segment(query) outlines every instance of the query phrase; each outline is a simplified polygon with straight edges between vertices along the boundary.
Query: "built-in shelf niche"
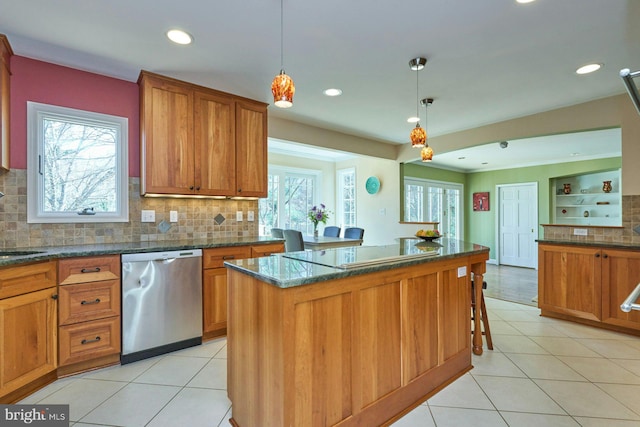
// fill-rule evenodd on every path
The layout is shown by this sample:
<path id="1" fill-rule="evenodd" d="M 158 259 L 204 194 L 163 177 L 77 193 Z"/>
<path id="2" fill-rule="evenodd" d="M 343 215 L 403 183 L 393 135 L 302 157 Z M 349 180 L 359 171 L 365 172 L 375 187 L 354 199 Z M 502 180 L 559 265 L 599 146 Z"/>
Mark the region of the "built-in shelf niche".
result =
<path id="1" fill-rule="evenodd" d="M 552 196 L 553 208 L 553 223 L 571 225 L 610 226 L 622 226 L 621 193 L 621 171 L 618 169 L 610 171 L 591 173 L 565 177 L 558 177 L 552 180 L 555 191 Z M 603 189 L 604 181 L 611 181 L 611 191 L 606 193 Z M 570 187 L 570 193 L 565 193 L 565 187 L 568 183 Z"/>

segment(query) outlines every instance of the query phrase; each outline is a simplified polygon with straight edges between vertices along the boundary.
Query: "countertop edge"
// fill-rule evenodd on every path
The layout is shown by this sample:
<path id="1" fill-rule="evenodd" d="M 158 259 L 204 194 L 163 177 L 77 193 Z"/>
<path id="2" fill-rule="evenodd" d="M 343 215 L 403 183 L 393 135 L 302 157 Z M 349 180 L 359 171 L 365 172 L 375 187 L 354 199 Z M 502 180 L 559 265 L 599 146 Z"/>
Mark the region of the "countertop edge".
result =
<path id="1" fill-rule="evenodd" d="M 591 241 L 560 240 L 548 239 L 537 239 L 536 242 L 539 243 L 552 245 L 565 246 L 576 246 L 595 247 L 615 249 L 620 249 L 636 251 L 640 251 L 640 245 L 627 244 L 611 242 Z"/>
<path id="2" fill-rule="evenodd" d="M 176 250 L 205 249 L 213 248 L 284 243 L 284 239 L 274 238 L 262 238 L 257 237 L 253 238 L 226 239 L 206 241 L 166 241 L 144 242 L 113 243 L 105 244 L 38 247 L 5 248 L 0 251 L 20 250 L 39 251 L 40 253 L 30 255 L 14 256 L 4 259 L 0 258 L 0 267 L 24 264 L 28 263 L 76 257 L 123 254 L 170 251 Z"/>
<path id="3" fill-rule="evenodd" d="M 225 261 L 224 266 L 280 288 L 289 288 L 316 283 L 328 280 L 340 279 L 355 276 L 411 266 L 420 264 L 476 255 L 490 252 L 488 247 L 481 248 L 467 251 L 463 253 L 420 257 L 380 264 L 372 265 L 349 269 L 344 269 L 322 266 L 328 272 L 309 277 L 294 279 L 280 280 L 271 276 L 262 274 L 245 267 L 242 265 L 245 260 L 233 261 Z M 286 258 L 279 254 L 272 254 L 271 257 L 280 257 L 287 262 L 305 262 L 303 261 Z"/>

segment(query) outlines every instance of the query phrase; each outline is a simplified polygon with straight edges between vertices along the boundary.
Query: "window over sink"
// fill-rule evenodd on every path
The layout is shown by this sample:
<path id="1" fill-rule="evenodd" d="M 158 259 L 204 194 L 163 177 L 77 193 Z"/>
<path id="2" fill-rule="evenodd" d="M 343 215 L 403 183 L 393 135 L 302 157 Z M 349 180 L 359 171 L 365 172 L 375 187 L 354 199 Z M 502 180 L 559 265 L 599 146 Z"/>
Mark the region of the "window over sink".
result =
<path id="1" fill-rule="evenodd" d="M 27 217 L 28 223 L 128 222 L 128 169 L 127 152 L 128 118 L 32 102 L 28 102 L 27 109 L 28 131 Z"/>

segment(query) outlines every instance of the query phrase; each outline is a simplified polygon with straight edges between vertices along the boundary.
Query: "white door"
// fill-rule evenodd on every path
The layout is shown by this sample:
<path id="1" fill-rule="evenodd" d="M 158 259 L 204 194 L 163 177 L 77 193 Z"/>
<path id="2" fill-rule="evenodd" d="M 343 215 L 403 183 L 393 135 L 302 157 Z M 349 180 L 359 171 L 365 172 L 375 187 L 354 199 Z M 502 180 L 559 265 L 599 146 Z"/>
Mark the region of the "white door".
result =
<path id="1" fill-rule="evenodd" d="M 499 225 L 498 229 L 499 245 L 499 264 L 533 268 L 537 268 L 537 254 L 535 241 L 537 237 L 537 183 L 498 186 L 499 208 Z"/>

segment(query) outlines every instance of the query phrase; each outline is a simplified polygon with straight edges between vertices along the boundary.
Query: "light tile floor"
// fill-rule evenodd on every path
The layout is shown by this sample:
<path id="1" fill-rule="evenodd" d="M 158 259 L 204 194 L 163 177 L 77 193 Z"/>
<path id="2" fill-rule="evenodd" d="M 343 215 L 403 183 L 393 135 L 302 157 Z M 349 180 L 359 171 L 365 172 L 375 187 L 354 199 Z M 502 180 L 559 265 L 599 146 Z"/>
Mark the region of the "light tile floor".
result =
<path id="1" fill-rule="evenodd" d="M 486 350 L 482 356 L 473 356 L 474 369 L 395 423 L 393 427 L 455 427 L 472 425 L 476 427 L 545 427 L 549 426 L 618 427 L 640 426 L 640 338 L 593 328 L 569 322 L 540 317 L 538 308 L 527 305 L 486 298 L 494 345 L 494 351 Z M 218 339 L 197 347 L 122 366 L 108 368 L 59 380 L 26 399 L 21 403 L 70 403 L 72 424 L 77 427 L 100 426 L 191 426 L 228 426 L 232 407 L 226 395 L 226 339 Z"/>

